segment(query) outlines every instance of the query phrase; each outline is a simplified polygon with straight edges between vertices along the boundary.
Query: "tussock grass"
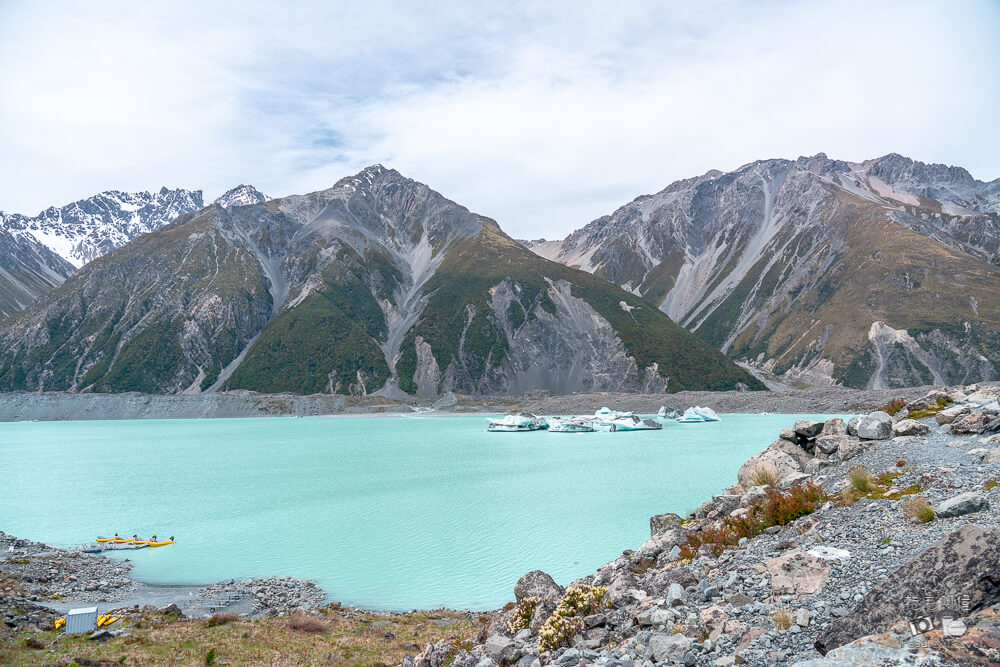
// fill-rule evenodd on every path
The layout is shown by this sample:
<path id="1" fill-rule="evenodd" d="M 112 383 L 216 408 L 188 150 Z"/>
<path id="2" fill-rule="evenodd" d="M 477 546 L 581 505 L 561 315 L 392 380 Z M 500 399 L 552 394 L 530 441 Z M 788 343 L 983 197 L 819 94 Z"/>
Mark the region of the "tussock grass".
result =
<path id="1" fill-rule="evenodd" d="M 759 486 L 776 487 L 779 478 L 779 474 L 776 468 L 768 464 L 762 464 L 755 467 L 751 473 L 750 480 L 754 486 Z"/>
<path id="2" fill-rule="evenodd" d="M 772 621 L 776 629 L 783 632 L 789 629 L 793 623 L 794 620 L 789 610 L 783 607 L 779 607 L 772 615 Z"/>
<path id="3" fill-rule="evenodd" d="M 302 614 L 297 614 L 290 617 L 287 622 L 288 627 L 299 632 L 310 634 L 323 633 L 328 632 L 329 628 L 326 622 L 313 616 Z"/>
<path id="4" fill-rule="evenodd" d="M 215 627 L 227 624 L 238 620 L 238 616 L 234 613 L 220 613 L 218 614 L 213 614 L 205 623 L 206 627 Z"/>
<path id="5" fill-rule="evenodd" d="M 874 476 L 862 465 L 851 466 L 848 472 L 848 480 L 850 484 L 850 488 L 856 493 L 862 495 L 866 495 L 871 493 L 876 490 L 878 482 Z"/>
<path id="6" fill-rule="evenodd" d="M 901 503 L 901 507 L 905 516 L 920 523 L 927 523 L 933 520 L 936 516 L 934 511 L 925 497 L 919 496 L 910 499 Z"/>

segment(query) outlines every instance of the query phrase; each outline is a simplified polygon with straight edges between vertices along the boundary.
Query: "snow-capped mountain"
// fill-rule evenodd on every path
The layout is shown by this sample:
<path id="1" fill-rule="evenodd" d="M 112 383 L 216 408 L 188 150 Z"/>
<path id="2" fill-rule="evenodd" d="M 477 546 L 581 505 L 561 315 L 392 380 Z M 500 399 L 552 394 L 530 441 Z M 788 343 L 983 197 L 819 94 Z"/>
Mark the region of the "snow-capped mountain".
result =
<path id="1" fill-rule="evenodd" d="M 226 208 L 240 206 L 250 205 L 267 201 L 268 197 L 259 191 L 251 185 L 241 184 L 223 194 L 212 202 Z"/>
<path id="2" fill-rule="evenodd" d="M 13 231 L 24 231 L 77 268 L 140 235 L 155 230 L 182 214 L 204 208 L 202 192 L 183 189 L 170 190 L 164 187 L 157 192 L 131 192 L 109 191 L 60 207 L 51 207 L 33 217 L 0 212 L 0 227 Z"/>
<path id="3" fill-rule="evenodd" d="M 74 272 L 75 267 L 53 252 L 24 230 L 7 230 L 0 227 L 0 319 L 8 316 L 31 305 L 37 297 L 49 291 L 63 282 Z"/>
<path id="4" fill-rule="evenodd" d="M 524 244 L 541 256 L 590 271 L 654 302 L 671 318 L 735 358 L 795 381 L 881 387 L 1000 378 L 1000 180 L 980 182 L 962 168 L 922 163 L 894 154 L 856 164 L 819 155 L 791 160 L 761 160 L 727 173 L 716 171 L 672 184 L 657 194 L 642 196 L 558 241 L 529 241 Z"/>

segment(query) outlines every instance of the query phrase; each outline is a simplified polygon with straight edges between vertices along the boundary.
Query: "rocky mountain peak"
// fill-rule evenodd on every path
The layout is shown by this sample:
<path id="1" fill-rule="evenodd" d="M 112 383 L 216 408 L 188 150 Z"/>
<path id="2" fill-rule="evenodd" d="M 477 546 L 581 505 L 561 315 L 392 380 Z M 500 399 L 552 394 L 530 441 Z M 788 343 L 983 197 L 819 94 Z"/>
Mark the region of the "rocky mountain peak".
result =
<path id="1" fill-rule="evenodd" d="M 212 202 L 226 208 L 236 206 L 250 205 L 267 201 L 268 197 L 251 185 L 241 184 L 229 190 Z"/>

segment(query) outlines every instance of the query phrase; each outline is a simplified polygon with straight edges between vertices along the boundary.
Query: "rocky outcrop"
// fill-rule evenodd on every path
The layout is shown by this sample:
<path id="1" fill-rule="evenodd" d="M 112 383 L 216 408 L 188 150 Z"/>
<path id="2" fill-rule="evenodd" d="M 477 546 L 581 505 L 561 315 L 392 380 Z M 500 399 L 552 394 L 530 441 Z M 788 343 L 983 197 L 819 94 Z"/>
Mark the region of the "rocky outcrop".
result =
<path id="1" fill-rule="evenodd" d="M 975 611 L 1000 602 L 1000 583 L 995 565 L 1000 561 L 1000 529 L 985 530 L 975 525 L 969 525 L 954 531 L 892 573 L 869 593 L 850 613 L 832 622 L 816 639 L 815 646 L 822 654 L 863 636 L 886 631 L 896 622 L 927 616 L 954 605 L 955 598 L 968 599 L 968 609 Z"/>

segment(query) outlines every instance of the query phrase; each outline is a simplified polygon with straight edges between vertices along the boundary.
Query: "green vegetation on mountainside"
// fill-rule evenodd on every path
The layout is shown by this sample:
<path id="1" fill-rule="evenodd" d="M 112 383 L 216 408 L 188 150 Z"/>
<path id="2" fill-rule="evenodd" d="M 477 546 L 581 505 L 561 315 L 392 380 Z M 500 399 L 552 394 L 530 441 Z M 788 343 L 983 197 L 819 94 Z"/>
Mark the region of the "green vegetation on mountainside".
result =
<path id="1" fill-rule="evenodd" d="M 510 312 L 533 318 L 537 306 L 550 313 L 556 313 L 556 307 L 548 295 L 551 281 L 564 280 L 572 285 L 572 295 L 585 301 L 614 327 L 628 354 L 634 357 L 640 370 L 657 362 L 659 374 L 670 379 L 668 389 L 675 392 L 684 389 L 733 389 L 738 381 L 754 389 L 764 389 L 763 385 L 722 354 L 673 322 L 650 302 L 625 291 L 591 274 L 543 259 L 514 242 L 493 226 L 486 226 L 482 234 L 464 241 L 454 249 L 427 286 L 434 293 L 419 322 L 404 343 L 402 359 L 398 367 L 401 389 L 415 391 L 412 377 L 416 361 L 414 342 L 417 335 L 428 342 L 442 373 L 456 357 L 461 345 L 466 370 L 475 378 L 484 377 L 501 362 L 507 350 L 507 337 L 488 304 L 489 289 L 509 279 L 520 290 L 516 295 L 521 305 Z M 630 314 L 620 306 L 623 301 L 633 308 Z"/>

